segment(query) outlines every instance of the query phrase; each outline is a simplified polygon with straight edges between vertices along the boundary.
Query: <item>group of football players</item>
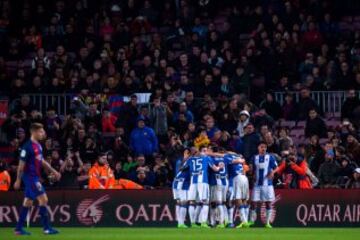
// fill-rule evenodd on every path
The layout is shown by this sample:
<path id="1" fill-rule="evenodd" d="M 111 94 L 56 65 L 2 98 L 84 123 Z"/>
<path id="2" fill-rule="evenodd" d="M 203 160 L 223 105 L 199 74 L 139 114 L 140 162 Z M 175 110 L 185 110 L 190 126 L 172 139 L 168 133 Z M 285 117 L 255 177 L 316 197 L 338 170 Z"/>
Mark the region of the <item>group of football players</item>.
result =
<path id="1" fill-rule="evenodd" d="M 178 228 L 189 228 L 185 223 L 188 215 L 190 222 L 192 228 L 208 228 L 212 227 L 223 228 L 227 227 L 234 228 L 234 213 L 235 209 L 239 209 L 241 223 L 236 228 L 245 228 L 253 226 L 256 220 L 257 206 L 259 202 L 265 203 L 266 207 L 266 219 L 265 228 L 272 228 L 270 221 L 272 212 L 271 205 L 275 198 L 274 188 L 272 182 L 274 171 L 277 167 L 275 157 L 265 151 L 268 149 L 266 143 L 262 142 L 258 146 L 258 154 L 248 161 L 249 165 L 247 165 L 245 160 L 241 155 L 221 149 L 215 146 L 203 146 L 198 149 L 194 148 L 184 150 L 183 158 L 178 160 L 177 164 L 176 175 L 173 182 L 173 195 L 176 202 L 176 212 L 178 224 Z M 247 170 L 252 177 L 253 181 L 253 188 L 250 201 L 249 181 L 247 175 Z"/>

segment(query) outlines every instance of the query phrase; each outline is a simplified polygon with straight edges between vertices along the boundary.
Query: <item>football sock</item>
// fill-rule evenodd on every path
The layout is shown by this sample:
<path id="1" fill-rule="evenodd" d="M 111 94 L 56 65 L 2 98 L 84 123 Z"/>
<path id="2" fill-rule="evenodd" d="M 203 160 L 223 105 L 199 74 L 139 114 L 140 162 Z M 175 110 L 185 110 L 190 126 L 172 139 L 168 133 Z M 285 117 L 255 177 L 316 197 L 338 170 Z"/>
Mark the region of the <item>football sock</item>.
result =
<path id="1" fill-rule="evenodd" d="M 25 222 L 30 208 L 28 207 L 22 207 L 19 217 L 19 219 L 17 223 L 16 228 L 18 230 L 22 229 Z"/>
<path id="2" fill-rule="evenodd" d="M 43 225 L 44 230 L 46 230 L 50 228 L 50 223 L 48 214 L 48 210 L 47 210 L 46 206 L 40 206 L 39 209 L 39 213 L 41 217 L 41 221 Z"/>

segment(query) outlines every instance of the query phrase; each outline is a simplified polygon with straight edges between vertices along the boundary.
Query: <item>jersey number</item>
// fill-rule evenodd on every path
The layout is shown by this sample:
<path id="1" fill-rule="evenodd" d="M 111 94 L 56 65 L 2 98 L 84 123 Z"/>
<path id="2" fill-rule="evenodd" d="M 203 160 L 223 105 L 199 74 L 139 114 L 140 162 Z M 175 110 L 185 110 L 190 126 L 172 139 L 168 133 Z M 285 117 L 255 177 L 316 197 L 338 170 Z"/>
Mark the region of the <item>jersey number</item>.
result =
<path id="1" fill-rule="evenodd" d="M 193 169 L 195 172 L 203 170 L 202 169 L 202 162 L 201 160 L 203 159 L 194 159 L 193 161 L 192 159 Z"/>

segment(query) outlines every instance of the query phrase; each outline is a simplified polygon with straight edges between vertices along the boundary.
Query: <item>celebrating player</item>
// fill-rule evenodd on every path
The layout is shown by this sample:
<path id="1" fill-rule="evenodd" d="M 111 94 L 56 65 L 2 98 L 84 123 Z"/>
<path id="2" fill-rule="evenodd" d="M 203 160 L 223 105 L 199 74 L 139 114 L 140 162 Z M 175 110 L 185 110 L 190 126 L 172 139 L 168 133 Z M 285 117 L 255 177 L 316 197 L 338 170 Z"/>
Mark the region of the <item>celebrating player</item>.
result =
<path id="1" fill-rule="evenodd" d="M 210 222 L 212 226 L 216 225 L 216 216 L 219 216 L 219 223 L 217 226 L 219 228 L 225 228 L 225 215 L 227 211 L 225 213 L 225 207 L 226 199 L 228 188 L 228 176 L 226 163 L 223 155 L 215 155 L 217 152 L 217 147 L 212 147 L 214 148 L 209 148 L 208 155 L 212 157 L 213 162 L 215 166 L 222 167 L 221 171 L 210 171 L 209 175 L 210 195 L 210 207 L 211 205 L 210 214 Z"/>
<path id="2" fill-rule="evenodd" d="M 32 206 L 35 199 L 37 199 L 39 204 L 39 212 L 43 226 L 43 233 L 49 235 L 56 234 L 59 232 L 51 227 L 47 208 L 48 198 L 42 185 L 39 180 L 41 173 L 41 166 L 48 170 L 52 174 L 55 179 L 59 180 L 62 175 L 54 169 L 44 160 L 40 143 L 44 139 L 46 135 L 42 124 L 38 123 L 33 123 L 30 127 L 31 139 L 23 145 L 20 154 L 20 159 L 17 174 L 17 178 L 13 188 L 16 190 L 20 189 L 21 181 L 22 181 L 25 187 L 25 196 L 23 204 L 16 227 L 15 232 L 16 235 L 30 235 L 30 233 L 24 230 L 23 225 L 27 217 L 29 210 Z"/>
<path id="3" fill-rule="evenodd" d="M 209 228 L 207 222 L 209 210 L 209 186 L 208 171 L 210 167 L 214 171 L 218 171 L 222 169 L 222 167 L 215 166 L 211 158 L 206 155 L 207 151 L 207 147 L 201 147 L 200 152 L 196 150 L 195 155 L 189 158 L 182 169 L 183 170 L 189 169 L 190 174 L 191 178 L 189 190 L 188 194 L 189 206 L 189 212 L 191 224 L 192 227 L 198 227 L 197 223 L 200 223 L 200 226 L 204 228 Z"/>
<path id="4" fill-rule="evenodd" d="M 176 201 L 176 213 L 178 224 L 178 228 L 188 228 L 185 224 L 186 215 L 187 211 L 188 203 L 187 199 L 188 191 L 190 183 L 190 175 L 188 170 L 186 170 L 180 171 L 181 168 L 185 163 L 190 156 L 190 149 L 185 149 L 183 154 L 183 158 L 179 159 L 176 164 L 176 173 L 177 173 L 175 177 L 172 185 L 173 191 L 174 200 Z"/>
<path id="5" fill-rule="evenodd" d="M 277 166 L 276 162 L 275 157 L 267 153 L 267 146 L 265 142 L 261 142 L 258 146 L 258 155 L 255 155 L 252 161 L 252 168 L 254 176 L 255 181 L 253 190 L 251 198 L 252 202 L 251 204 L 250 219 L 249 226 L 253 226 L 256 219 L 256 211 L 258 202 L 265 203 L 266 205 L 266 221 L 265 228 L 272 228 L 270 223 L 271 211 L 271 202 L 275 200 L 275 196 L 274 189 L 272 182 L 273 171 Z"/>
<path id="6" fill-rule="evenodd" d="M 245 173 L 243 165 L 245 164 L 245 160 L 243 157 L 233 153 L 229 153 L 224 156 L 227 162 L 232 163 L 228 165 L 229 182 L 231 187 L 229 189 L 230 195 L 229 199 L 230 203 L 229 204 L 230 208 L 229 219 L 229 223 L 232 224 L 233 222 L 233 217 L 234 205 L 240 210 L 241 224 L 237 227 L 239 228 L 248 226 L 247 223 L 249 208 L 247 202 L 249 198 L 249 183 Z"/>

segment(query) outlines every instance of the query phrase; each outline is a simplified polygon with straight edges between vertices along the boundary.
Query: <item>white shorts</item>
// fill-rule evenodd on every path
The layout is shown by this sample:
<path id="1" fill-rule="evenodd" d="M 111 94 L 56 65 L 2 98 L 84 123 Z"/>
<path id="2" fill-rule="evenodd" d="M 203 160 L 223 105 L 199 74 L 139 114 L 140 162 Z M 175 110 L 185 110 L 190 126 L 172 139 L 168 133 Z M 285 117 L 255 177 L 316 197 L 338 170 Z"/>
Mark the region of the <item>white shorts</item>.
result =
<path id="1" fill-rule="evenodd" d="M 275 200 L 275 196 L 274 187 L 271 185 L 266 185 L 262 186 L 254 186 L 254 188 L 252 192 L 252 198 L 251 200 L 255 202 L 261 201 L 262 202 L 271 202 Z"/>
<path id="2" fill-rule="evenodd" d="M 228 188 L 226 185 L 212 185 L 214 186 L 210 186 L 210 201 L 212 202 L 216 202 L 221 203 L 225 202 L 227 198 L 227 194 Z"/>
<path id="3" fill-rule="evenodd" d="M 235 200 L 248 200 L 249 198 L 249 185 L 248 178 L 244 175 L 243 175 L 240 174 L 233 178 L 233 188 L 232 199 Z"/>
<path id="4" fill-rule="evenodd" d="M 187 201 L 188 190 L 187 192 L 187 190 L 179 189 L 173 189 L 173 196 L 174 200 L 179 200 L 181 202 Z"/>
<path id="5" fill-rule="evenodd" d="M 191 183 L 188 192 L 188 200 L 191 201 L 209 201 L 209 184 L 205 183 Z"/>

